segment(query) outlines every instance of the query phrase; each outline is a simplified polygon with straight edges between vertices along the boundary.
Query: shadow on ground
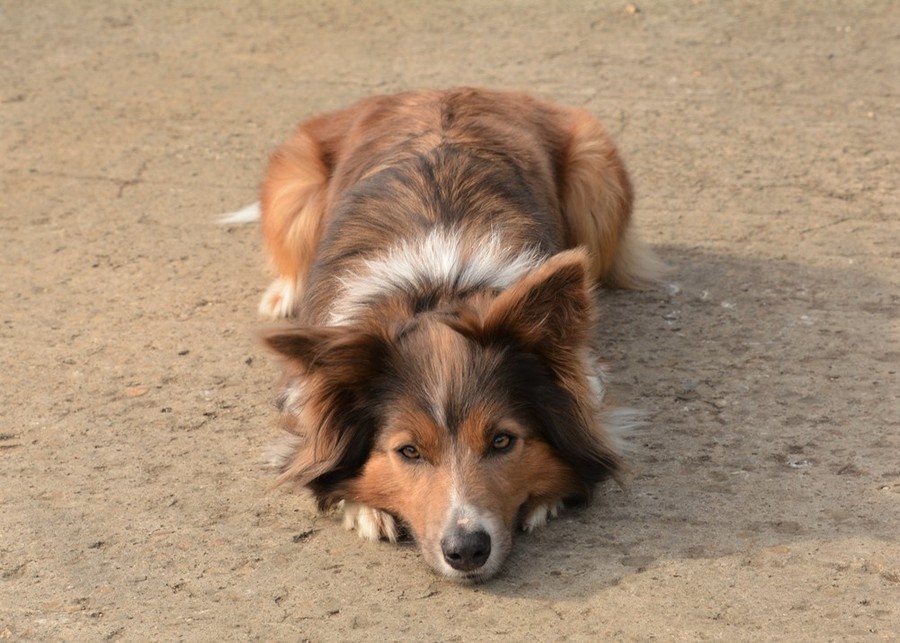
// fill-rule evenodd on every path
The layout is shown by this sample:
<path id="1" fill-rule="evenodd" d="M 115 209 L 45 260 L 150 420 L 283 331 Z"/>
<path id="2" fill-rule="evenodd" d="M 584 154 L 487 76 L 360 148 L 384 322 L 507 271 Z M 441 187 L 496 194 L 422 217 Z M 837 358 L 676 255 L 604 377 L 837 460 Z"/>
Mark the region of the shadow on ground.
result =
<path id="1" fill-rule="evenodd" d="M 628 575 L 648 572 L 662 560 L 728 556 L 797 541 L 863 536 L 893 539 L 897 516 L 900 470 L 889 454 L 898 447 L 895 393 L 888 387 L 896 378 L 899 349 L 889 333 L 889 318 L 899 303 L 886 284 L 852 270 L 838 272 L 799 265 L 788 260 L 760 260 L 712 255 L 701 251 L 667 248 L 661 252 L 673 269 L 665 285 L 653 292 L 601 292 L 603 320 L 599 343 L 613 370 L 613 391 L 624 403 L 648 410 L 649 422 L 631 438 L 634 475 L 624 490 L 608 485 L 590 508 L 569 512 L 541 532 L 520 538 L 505 575 L 484 586 L 486 592 L 546 599 L 564 599 L 593 594 Z"/>

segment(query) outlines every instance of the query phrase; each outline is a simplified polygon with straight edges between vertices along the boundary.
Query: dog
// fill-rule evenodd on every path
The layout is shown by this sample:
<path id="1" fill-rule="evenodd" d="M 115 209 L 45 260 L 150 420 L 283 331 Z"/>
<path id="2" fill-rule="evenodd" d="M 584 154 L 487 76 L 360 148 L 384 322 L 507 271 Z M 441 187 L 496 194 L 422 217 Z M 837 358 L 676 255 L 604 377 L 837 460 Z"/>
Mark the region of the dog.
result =
<path id="1" fill-rule="evenodd" d="M 438 573 L 456 581 L 480 582 L 499 572 L 510 551 L 515 531 L 536 529 L 568 503 L 588 501 L 597 482 L 622 476 L 625 469 L 612 412 L 604 401 L 605 377 L 592 345 L 597 319 L 594 285 L 640 289 L 655 282 L 663 266 L 631 228 L 633 190 L 621 157 L 600 123 L 587 111 L 562 107 L 526 94 L 461 88 L 369 97 L 348 108 L 309 119 L 271 157 L 261 188 L 260 209 L 265 246 L 278 276 L 263 296 L 260 313 L 291 322 L 262 331 L 262 340 L 284 363 L 277 404 L 285 434 L 270 456 L 280 470 L 279 480 L 309 488 L 322 511 L 339 506 L 345 526 L 366 539 L 396 541 L 404 532 L 414 538 L 426 562 Z"/>

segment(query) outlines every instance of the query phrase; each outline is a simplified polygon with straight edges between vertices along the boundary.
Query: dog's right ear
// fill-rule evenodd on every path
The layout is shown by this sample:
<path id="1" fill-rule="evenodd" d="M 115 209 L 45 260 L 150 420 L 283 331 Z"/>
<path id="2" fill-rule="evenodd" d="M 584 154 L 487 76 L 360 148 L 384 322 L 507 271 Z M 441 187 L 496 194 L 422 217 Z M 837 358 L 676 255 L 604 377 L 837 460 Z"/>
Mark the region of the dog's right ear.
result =
<path id="1" fill-rule="evenodd" d="M 377 431 L 379 412 L 383 405 L 378 392 L 389 362 L 390 342 L 385 336 L 357 329 L 330 327 L 269 328 L 259 335 L 263 343 L 284 359 L 286 375 L 284 397 L 291 401 L 282 409 L 284 428 L 299 437 L 291 443 L 294 452 L 279 459 L 282 471 L 279 482 L 293 481 L 311 489 L 323 507 L 331 505 L 337 498 L 336 490 L 340 482 L 356 474 L 365 462 Z"/>
<path id="2" fill-rule="evenodd" d="M 319 373 L 334 381 L 349 384 L 360 383 L 374 376 L 383 368 L 389 348 L 388 338 L 372 333 L 359 330 L 335 327 L 294 327 L 290 328 L 274 328 L 262 331 L 259 337 L 267 347 L 305 374 Z"/>
<path id="3" fill-rule="evenodd" d="M 325 344 L 337 336 L 336 329 L 330 328 L 309 328 L 296 327 L 292 328 L 272 328 L 263 330 L 259 334 L 260 339 L 267 347 L 280 356 L 289 360 L 295 361 L 306 369 L 315 361 L 316 357 L 321 351 Z"/>

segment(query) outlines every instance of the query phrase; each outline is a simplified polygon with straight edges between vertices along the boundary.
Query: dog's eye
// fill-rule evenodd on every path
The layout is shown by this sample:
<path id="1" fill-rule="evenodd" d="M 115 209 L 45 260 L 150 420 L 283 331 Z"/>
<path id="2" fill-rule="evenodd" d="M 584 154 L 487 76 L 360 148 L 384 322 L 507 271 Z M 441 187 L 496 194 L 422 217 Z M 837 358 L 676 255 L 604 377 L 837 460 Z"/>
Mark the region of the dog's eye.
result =
<path id="1" fill-rule="evenodd" d="M 406 445 L 397 450 L 403 457 L 409 460 L 416 460 L 421 457 L 419 452 L 417 448 L 411 445 Z"/>
<path id="2" fill-rule="evenodd" d="M 493 438 L 492 445 L 492 449 L 496 452 L 502 452 L 510 449 L 514 441 L 514 437 L 505 433 L 500 433 Z"/>

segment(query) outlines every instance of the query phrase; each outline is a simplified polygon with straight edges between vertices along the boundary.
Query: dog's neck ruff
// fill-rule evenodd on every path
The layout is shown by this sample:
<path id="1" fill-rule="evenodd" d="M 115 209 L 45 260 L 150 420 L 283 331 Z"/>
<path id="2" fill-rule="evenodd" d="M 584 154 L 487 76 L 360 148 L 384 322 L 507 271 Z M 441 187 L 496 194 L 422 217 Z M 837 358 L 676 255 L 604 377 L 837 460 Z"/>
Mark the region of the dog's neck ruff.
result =
<path id="1" fill-rule="evenodd" d="M 459 230 L 435 229 L 422 238 L 404 241 L 391 248 L 381 257 L 365 260 L 355 269 L 340 277 L 341 290 L 333 304 L 329 321 L 329 325 L 344 325 L 352 323 L 380 300 L 400 293 L 411 295 L 430 289 L 443 289 L 449 292 L 462 293 L 482 288 L 504 290 L 545 261 L 546 256 L 535 249 L 516 248 L 506 244 L 496 232 L 485 238 L 466 242 Z"/>

